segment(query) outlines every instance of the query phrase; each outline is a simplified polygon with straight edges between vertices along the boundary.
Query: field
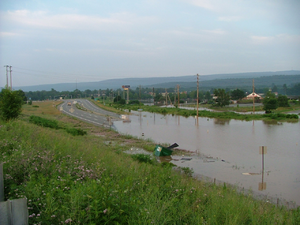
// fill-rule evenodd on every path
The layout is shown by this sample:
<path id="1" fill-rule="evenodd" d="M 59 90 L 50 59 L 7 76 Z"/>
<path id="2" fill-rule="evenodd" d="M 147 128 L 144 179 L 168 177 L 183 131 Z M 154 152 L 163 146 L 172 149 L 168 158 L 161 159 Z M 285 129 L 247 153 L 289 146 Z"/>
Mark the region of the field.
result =
<path id="1" fill-rule="evenodd" d="M 266 201 L 254 200 L 251 194 L 245 195 L 239 193 L 233 188 L 206 183 L 193 178 L 192 173 L 188 168 L 175 168 L 170 164 L 166 163 L 160 164 L 154 158 L 144 155 L 131 156 L 122 152 L 133 147 L 142 148 L 149 151 L 154 149 L 155 144 L 151 142 L 120 135 L 114 131 L 84 123 L 75 119 L 62 114 L 55 108 L 60 102 L 34 102 L 32 106 L 26 105 L 20 119 L 8 122 L 0 121 L 0 161 L 4 162 L 5 199 L 12 199 L 24 197 L 28 198 L 29 218 L 29 224 L 181 224 L 300 224 L 300 209 L 287 209 L 283 207 L 278 207 Z M 61 127 L 80 128 L 87 131 L 87 135 L 74 136 L 62 129 L 53 129 L 36 125 L 29 122 L 30 115 L 38 116 L 48 120 L 55 120 Z"/>

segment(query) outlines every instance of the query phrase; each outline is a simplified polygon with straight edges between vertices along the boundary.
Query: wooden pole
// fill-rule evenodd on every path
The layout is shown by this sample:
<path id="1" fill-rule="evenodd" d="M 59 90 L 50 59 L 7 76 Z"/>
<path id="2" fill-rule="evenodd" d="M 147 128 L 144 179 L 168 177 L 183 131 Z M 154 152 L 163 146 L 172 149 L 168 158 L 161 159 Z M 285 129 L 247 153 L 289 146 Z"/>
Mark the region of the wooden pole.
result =
<path id="1" fill-rule="evenodd" d="M 165 105 L 167 106 L 167 89 L 165 87 L 165 91 L 166 101 Z"/>
<path id="2" fill-rule="evenodd" d="M 198 114 L 199 100 L 199 74 L 197 74 L 197 127 L 198 125 Z"/>
<path id="3" fill-rule="evenodd" d="M 255 90 L 254 85 L 254 78 L 253 80 L 253 115 L 255 112 L 255 103 L 254 90 Z"/>
<path id="4" fill-rule="evenodd" d="M 178 108 L 180 103 L 180 98 L 179 93 L 180 95 L 179 90 L 179 85 L 177 85 L 178 97 Z"/>

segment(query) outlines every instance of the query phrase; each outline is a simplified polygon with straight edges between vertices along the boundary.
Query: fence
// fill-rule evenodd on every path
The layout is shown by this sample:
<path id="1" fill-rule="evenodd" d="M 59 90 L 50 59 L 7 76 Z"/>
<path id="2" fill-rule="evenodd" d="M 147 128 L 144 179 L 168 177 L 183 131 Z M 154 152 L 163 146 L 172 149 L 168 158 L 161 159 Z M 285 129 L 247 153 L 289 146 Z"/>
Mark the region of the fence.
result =
<path id="1" fill-rule="evenodd" d="M 231 184 L 220 180 L 218 180 L 215 178 L 211 179 L 213 178 L 205 176 L 204 175 L 194 174 L 193 176 L 198 179 L 201 180 L 208 182 L 213 183 L 217 185 L 224 185 L 224 183 L 227 187 L 231 187 L 234 188 L 237 192 L 242 193 L 245 195 L 249 195 L 250 194 L 255 199 L 260 200 L 271 203 L 277 205 L 277 207 L 284 206 L 288 208 L 289 209 L 295 209 L 300 206 L 298 205 L 292 201 L 286 201 L 285 199 L 276 197 L 270 196 L 260 193 L 256 191 L 245 189 L 244 187 L 240 187 L 236 185 Z"/>

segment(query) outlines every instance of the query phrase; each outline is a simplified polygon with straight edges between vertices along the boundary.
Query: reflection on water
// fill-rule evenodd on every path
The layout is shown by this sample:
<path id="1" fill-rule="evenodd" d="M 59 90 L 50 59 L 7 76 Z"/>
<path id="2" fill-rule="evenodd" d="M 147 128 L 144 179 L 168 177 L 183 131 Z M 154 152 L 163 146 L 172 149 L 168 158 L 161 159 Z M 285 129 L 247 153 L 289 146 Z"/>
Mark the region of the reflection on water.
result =
<path id="1" fill-rule="evenodd" d="M 225 119 L 215 118 L 213 119 L 215 124 L 225 125 L 229 125 L 230 121 L 230 119 Z"/>
<path id="2" fill-rule="evenodd" d="M 280 122 L 272 123 L 261 121 L 245 121 L 199 118 L 199 126 L 196 125 L 196 119 L 192 117 L 185 118 L 185 117 L 166 115 L 144 112 L 135 112 L 135 115 L 130 116 L 131 123 L 123 123 L 119 121 L 114 122 L 115 128 L 121 133 L 129 134 L 140 138 L 151 139 L 158 143 L 178 143 L 180 148 L 196 152 L 191 161 L 172 160 L 171 162 L 179 166 L 189 167 L 193 169 L 195 173 L 234 184 L 248 189 L 257 190 L 257 185 L 262 188 L 260 192 L 267 195 L 274 196 L 288 200 L 293 200 L 300 206 L 300 177 L 299 173 L 300 169 L 300 144 L 298 146 L 300 130 L 299 122 L 295 123 Z M 268 146 L 268 153 L 264 157 L 264 167 L 262 171 L 262 157 L 259 153 L 259 146 Z M 248 176 L 243 175 L 243 173 L 256 174 L 260 174 L 261 176 L 254 175 Z M 206 163 L 203 158 L 196 156 L 203 155 L 207 157 Z M 210 156 L 214 160 L 208 160 Z M 268 183 L 267 187 L 263 183 Z"/>

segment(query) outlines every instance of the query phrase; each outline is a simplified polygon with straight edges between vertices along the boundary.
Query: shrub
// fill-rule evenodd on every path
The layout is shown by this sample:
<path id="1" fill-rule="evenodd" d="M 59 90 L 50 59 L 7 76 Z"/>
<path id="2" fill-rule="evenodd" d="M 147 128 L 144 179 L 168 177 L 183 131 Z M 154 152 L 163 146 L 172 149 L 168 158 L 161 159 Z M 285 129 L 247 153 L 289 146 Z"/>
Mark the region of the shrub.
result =
<path id="1" fill-rule="evenodd" d="M 132 100 L 128 102 L 130 103 L 128 104 L 135 104 L 139 105 L 141 103 L 137 100 Z"/>
<path id="2" fill-rule="evenodd" d="M 194 172 L 193 169 L 192 169 L 188 167 L 181 167 L 181 169 L 184 173 L 185 174 L 190 177 L 192 176 Z"/>
<path id="3" fill-rule="evenodd" d="M 30 116 L 29 122 L 33 123 L 40 126 L 52 128 L 56 129 L 60 129 L 59 128 L 57 121 L 53 120 L 46 119 L 36 116 L 32 116 L 34 115 Z"/>
<path id="4" fill-rule="evenodd" d="M 286 114 L 286 118 L 291 119 L 299 119 L 298 115 L 296 114 Z"/>
<path id="5" fill-rule="evenodd" d="M 78 129 L 76 128 L 66 128 L 65 131 L 66 129 L 67 133 L 69 133 L 73 135 L 73 136 L 77 136 L 81 135 L 82 136 L 87 134 L 87 132 L 79 128 Z"/>
<path id="6" fill-rule="evenodd" d="M 8 89 L 2 89 L 2 90 L 0 93 L 0 117 L 6 121 L 17 118 L 21 113 L 22 110 L 23 100 L 18 91 L 12 91 Z"/>
<path id="7" fill-rule="evenodd" d="M 281 107 L 289 107 L 290 106 L 288 100 L 287 96 L 281 95 L 279 95 L 278 98 L 278 106 Z"/>
<path id="8" fill-rule="evenodd" d="M 146 163 L 153 164 L 154 162 L 149 155 L 141 154 L 135 154 L 130 156 L 135 160 L 137 160 L 137 161 Z"/>

